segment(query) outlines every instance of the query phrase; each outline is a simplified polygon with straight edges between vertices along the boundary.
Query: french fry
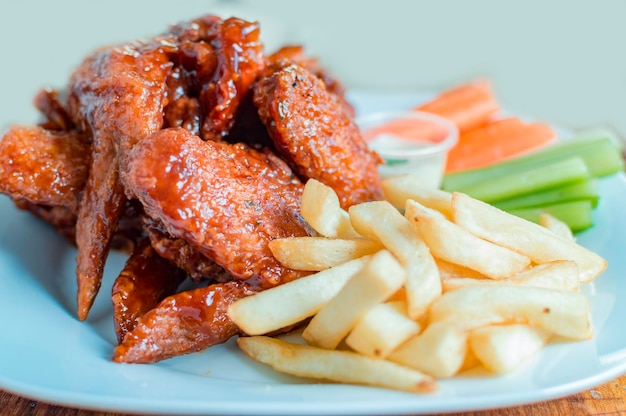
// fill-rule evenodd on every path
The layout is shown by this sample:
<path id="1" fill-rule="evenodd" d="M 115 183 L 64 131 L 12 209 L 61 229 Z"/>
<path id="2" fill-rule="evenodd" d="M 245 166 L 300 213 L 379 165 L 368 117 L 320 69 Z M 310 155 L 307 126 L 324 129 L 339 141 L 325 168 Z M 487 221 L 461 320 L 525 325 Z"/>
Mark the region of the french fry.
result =
<path id="1" fill-rule="evenodd" d="M 330 350 L 282 341 L 277 339 L 261 336 L 254 337 L 239 337 L 237 342 L 242 351 L 247 355 L 256 360 L 269 365 L 278 371 L 296 376 L 381 387 L 404 391 L 424 393 L 434 391 L 437 387 L 435 381 L 429 376 L 414 370 L 383 360 L 372 359 L 359 354 L 347 351 Z"/>
<path id="2" fill-rule="evenodd" d="M 428 374 L 438 379 L 451 377 L 457 373 L 464 364 L 467 351 L 467 332 L 450 322 L 437 322 L 426 327 L 422 333 L 410 339 L 390 354 L 387 358 L 392 361 Z"/>
<path id="3" fill-rule="evenodd" d="M 545 329 L 537 328 L 522 324 L 515 324 L 511 325 L 498 325 L 481 327 L 471 331 L 469 335 L 469 345 L 471 350 L 486 369 L 496 373 L 505 373 L 513 370 L 526 359 L 534 354 L 545 345 L 550 335 Z"/>
<path id="4" fill-rule="evenodd" d="M 547 229 L 551 230 L 553 232 L 557 235 L 562 237 L 568 240 L 575 241 L 575 238 L 572 231 L 568 225 L 562 221 L 552 215 L 548 213 L 541 213 L 539 216 L 539 224 Z"/>
<path id="5" fill-rule="evenodd" d="M 443 283 L 448 280 L 456 278 L 465 279 L 486 280 L 490 281 L 494 280 L 487 277 L 479 272 L 460 265 L 448 262 L 442 259 L 435 259 Z"/>
<path id="6" fill-rule="evenodd" d="M 581 282 L 593 280 L 606 266 L 604 259 L 575 243 L 571 231 L 555 218 L 544 215 L 541 226 L 520 219 L 462 194 L 421 189 L 416 178 L 406 175 L 384 180 L 383 186 L 387 201 L 366 202 L 350 207 L 347 212 L 340 208 L 337 196 L 331 189 L 314 180 L 307 183 L 302 205 L 305 218 L 322 237 L 301 237 L 278 239 L 269 244 L 276 259 L 288 267 L 317 273 L 235 302 L 229 309 L 229 316 L 248 335 L 266 334 L 312 317 L 301 336 L 309 345 L 293 344 L 266 337 L 242 337 L 237 342 L 246 354 L 283 372 L 306 377 L 385 387 L 409 391 L 433 391 L 435 378 L 447 378 L 480 364 L 494 373 L 509 372 L 542 347 L 552 335 L 578 340 L 588 339 L 593 333 L 589 300 L 579 291 Z M 336 349 L 343 340 L 342 351 Z"/>
<path id="7" fill-rule="evenodd" d="M 461 328 L 469 330 L 485 325 L 507 323 L 524 323 L 543 328 L 553 333 L 567 338 L 581 340 L 590 338 L 592 334 L 591 311 L 589 302 L 585 294 L 540 288 L 508 286 L 475 286 L 467 287 L 445 293 L 433 303 L 429 315 L 429 323 L 442 322 L 453 323 Z"/>
<path id="8" fill-rule="evenodd" d="M 577 292 L 580 288 L 580 283 L 578 275 L 578 266 L 575 262 L 568 260 L 561 260 L 534 266 L 507 279 L 495 280 L 482 278 L 460 277 L 455 277 L 447 276 L 442 279 L 443 290 L 446 292 L 468 286 L 483 285 L 506 285 L 535 287 Z"/>
<path id="9" fill-rule="evenodd" d="M 429 247 L 432 254 L 437 258 L 475 270 L 492 279 L 501 279 L 509 277 L 525 269 L 530 263 L 530 258 L 508 249 L 479 238 L 446 219 L 438 213 L 410 199 L 406 204 L 405 215 L 419 230 L 420 235 Z"/>
<path id="10" fill-rule="evenodd" d="M 286 283 L 239 300 L 230 305 L 228 312 L 230 318 L 241 330 L 250 335 L 264 334 L 295 324 L 313 315 L 335 296 L 352 276 L 366 264 L 370 257 L 366 256 L 320 272 Z"/>
<path id="11" fill-rule="evenodd" d="M 467 349 L 465 358 L 463 363 L 459 369 L 457 373 L 457 374 L 460 373 L 471 370 L 477 367 L 482 365 L 482 364 L 478 359 L 471 349 L 471 348 L 468 347 Z"/>
<path id="12" fill-rule="evenodd" d="M 417 176 L 406 174 L 387 178 L 382 181 L 382 187 L 385 199 L 401 211 L 405 208 L 408 199 L 414 200 L 425 206 L 438 211 L 445 215 L 449 219 L 452 214 L 451 205 L 452 193 L 438 189 L 426 188 Z"/>
<path id="13" fill-rule="evenodd" d="M 589 282 L 595 279 L 605 270 L 607 263 L 602 257 L 572 241 L 559 236 L 543 227 L 507 213 L 492 206 L 461 193 L 453 193 L 452 203 L 454 220 L 457 224 L 473 234 L 484 239 L 530 257 L 532 261 L 539 264 L 557 260 L 573 260 L 579 265 L 580 277 L 581 282 Z"/>
<path id="14" fill-rule="evenodd" d="M 273 254 L 280 263 L 287 267 L 295 270 L 318 271 L 333 267 L 368 254 L 372 254 L 381 249 L 382 245 L 375 241 L 363 239 L 345 239 L 321 237 L 288 237 L 273 240 L 269 242 L 269 247 Z"/>
<path id="15" fill-rule="evenodd" d="M 393 350 L 405 341 L 419 332 L 420 328 L 419 324 L 406 316 L 406 302 L 400 301 L 382 303 L 374 307 L 361 318 L 349 334 L 345 341 L 348 346 L 355 351 L 367 356 L 374 358 L 384 358 Z"/>
<path id="16" fill-rule="evenodd" d="M 314 179 L 309 179 L 305 185 L 301 201 L 301 215 L 310 226 L 321 235 L 326 237 L 347 238 L 358 238 L 359 236 L 354 230 L 352 226 L 347 212 L 341 208 L 338 197 L 333 189 Z"/>
<path id="17" fill-rule="evenodd" d="M 407 269 L 407 280 L 405 284 L 405 293 L 407 301 L 407 314 L 412 319 L 416 319 L 426 311 L 430 305 L 441 293 L 441 281 L 435 261 L 426 245 L 419 236 L 418 232 L 400 212 L 387 201 L 377 201 L 364 203 L 352 206 L 349 210 L 350 220 L 358 233 L 372 239 L 381 242 L 385 248 L 392 252 Z"/>
<path id="18" fill-rule="evenodd" d="M 356 324 L 361 317 L 376 305 L 384 301 L 401 288 L 406 278 L 406 273 L 396 259 L 386 250 L 381 250 L 372 256 L 359 272 L 354 275 L 342 288 L 311 320 L 302 334 L 303 339 L 311 345 L 318 346 L 323 348 L 334 349 Z"/>

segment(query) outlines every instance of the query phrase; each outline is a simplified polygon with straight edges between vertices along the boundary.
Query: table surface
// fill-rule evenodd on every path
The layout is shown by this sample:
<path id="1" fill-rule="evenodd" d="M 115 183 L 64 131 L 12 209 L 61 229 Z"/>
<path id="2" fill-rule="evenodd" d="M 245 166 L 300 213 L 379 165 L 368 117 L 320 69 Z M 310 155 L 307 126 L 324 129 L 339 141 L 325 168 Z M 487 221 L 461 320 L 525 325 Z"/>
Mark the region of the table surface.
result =
<path id="1" fill-rule="evenodd" d="M 583 415 L 626 415 L 626 374 L 605 384 L 586 391 L 579 394 L 556 400 L 512 408 L 478 412 L 459 413 L 452 415 L 461 416 L 531 416 L 555 415 L 560 414 L 572 416 Z M 73 416 L 121 416 L 120 414 L 107 412 L 99 412 L 61 407 L 20 397 L 4 391 L 0 391 L 0 416 L 15 416 L 19 415 L 44 416 L 56 415 Z"/>

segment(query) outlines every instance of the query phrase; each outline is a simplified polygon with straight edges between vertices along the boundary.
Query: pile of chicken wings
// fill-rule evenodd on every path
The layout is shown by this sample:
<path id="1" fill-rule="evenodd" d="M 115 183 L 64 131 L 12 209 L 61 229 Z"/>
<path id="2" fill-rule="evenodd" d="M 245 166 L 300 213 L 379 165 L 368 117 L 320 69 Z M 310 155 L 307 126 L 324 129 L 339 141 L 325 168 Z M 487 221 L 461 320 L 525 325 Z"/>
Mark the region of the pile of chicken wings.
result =
<path id="1" fill-rule="evenodd" d="M 131 253 L 112 288 L 115 329 L 119 343 L 112 354 L 116 362 L 148 363 L 200 350 L 225 341 L 240 331 L 227 317 L 227 307 L 235 300 L 308 274 L 284 267 L 273 256 L 267 245 L 271 239 L 315 234 L 298 213 L 304 182 L 312 177 L 335 189 L 343 207 L 382 198 L 377 167 L 380 159 L 368 149 L 354 121 L 354 110 L 344 97 L 344 87 L 298 46 L 287 46 L 271 54 L 265 54 L 258 23 L 209 15 L 173 26 L 153 39 L 100 48 L 74 70 L 62 93 L 51 89 L 42 90 L 33 101 L 43 117 L 39 125 L 10 127 L 0 143 L 0 191 L 10 197 L 15 204 L 47 222 L 77 246 L 77 316 L 85 320 L 99 290 L 108 252 L 115 248 Z"/>

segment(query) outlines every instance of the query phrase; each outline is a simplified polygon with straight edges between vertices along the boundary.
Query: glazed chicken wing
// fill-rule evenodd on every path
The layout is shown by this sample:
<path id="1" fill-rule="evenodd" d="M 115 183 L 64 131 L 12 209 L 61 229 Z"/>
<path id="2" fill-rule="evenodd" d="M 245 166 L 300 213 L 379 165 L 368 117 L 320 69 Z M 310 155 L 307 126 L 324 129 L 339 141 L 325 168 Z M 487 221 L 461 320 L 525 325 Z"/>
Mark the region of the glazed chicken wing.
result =
<path id="1" fill-rule="evenodd" d="M 18 206 L 49 222 L 77 245 L 78 318 L 85 320 L 100 286 L 108 250 L 121 247 L 132 253 L 112 288 L 115 328 L 119 343 L 114 354 L 114 361 L 147 363 L 198 350 L 225 341 L 240 331 L 227 316 L 228 306 L 237 299 L 311 273 L 287 268 L 274 258 L 268 244 L 273 239 L 314 234 L 299 213 L 304 180 L 315 177 L 337 191 L 343 207 L 381 197 L 376 156 L 366 147 L 352 119 L 354 114 L 340 83 L 297 46 L 285 47 L 267 58 L 263 52 L 258 23 L 209 15 L 176 25 L 156 38 L 96 50 L 73 72 L 67 87 L 67 101 L 54 89 L 41 90 L 34 102 L 43 117 L 38 127 L 14 127 L 0 143 L 0 192 L 8 194 Z M 187 277 L 192 289 L 181 289 L 180 282 Z"/>
<path id="2" fill-rule="evenodd" d="M 113 317 L 115 331 L 120 343 L 126 334 L 134 329 L 139 319 L 166 297 L 175 293 L 178 287 L 185 277 L 185 273 L 158 255 L 151 246 L 148 240 L 144 239 L 138 243 L 135 249 L 126 262 L 124 268 L 116 279 L 112 289 Z"/>
<path id="3" fill-rule="evenodd" d="M 137 324 L 134 329 L 126 334 L 122 343 L 115 348 L 113 360 L 117 362 L 136 363 L 151 363 L 179 355 L 198 351 L 226 341 L 233 336 L 239 333 L 239 328 L 228 318 L 228 307 L 237 300 L 255 293 L 246 282 L 240 281 L 225 282 L 178 293 L 166 298 L 157 306 L 138 319 Z"/>
<path id="4" fill-rule="evenodd" d="M 90 148 L 83 136 L 77 133 L 62 131 L 52 131 L 39 127 L 27 127 L 15 126 L 8 131 L 0 142 L 0 190 L 15 199 L 24 199 L 34 204 L 66 208 L 75 214 L 79 203 L 79 193 L 83 188 L 87 179 L 90 156 Z"/>
<path id="5" fill-rule="evenodd" d="M 338 194 L 342 207 L 346 208 L 356 203 L 382 199 L 380 179 L 377 170 L 379 159 L 367 146 L 352 118 L 343 110 L 341 105 L 327 89 L 322 81 L 314 75 L 300 66 L 292 64 L 277 71 L 259 81 L 254 88 L 254 101 L 258 108 L 259 114 L 271 136 L 279 153 L 299 175 L 303 180 L 314 178 L 334 189 Z"/>
<path id="6" fill-rule="evenodd" d="M 179 45 L 174 60 L 179 72 L 176 76 L 180 79 L 178 92 L 166 109 L 170 115 L 166 116 L 170 127 L 183 127 L 187 124 L 193 126 L 190 132 L 197 134 L 193 122 L 198 114 L 202 117 L 199 135 L 206 140 L 219 140 L 226 135 L 235 122 L 240 102 L 250 94 L 250 88 L 265 64 L 262 44 L 259 38 L 260 32 L 258 23 L 245 21 L 237 18 L 222 19 L 209 15 L 174 27 L 169 32 L 175 36 Z M 179 120 L 186 120 L 184 124 Z"/>
<path id="7" fill-rule="evenodd" d="M 299 213 L 299 203 L 303 186 L 283 161 L 269 152 L 259 152 L 245 145 L 222 142 L 203 141 L 184 129 L 163 129 L 137 145 L 129 155 L 128 169 L 122 173 L 129 196 L 139 198 L 148 216 L 161 221 L 171 236 L 186 240 L 192 247 L 213 260 L 237 279 L 248 280 L 261 287 L 268 287 L 303 276 L 308 273 L 286 269 L 274 258 L 268 246 L 270 240 L 276 238 L 308 235 L 310 231 Z"/>
<path id="8" fill-rule="evenodd" d="M 92 138 L 93 154 L 88 178 L 80 203 L 76 231 L 77 255 L 78 311 L 79 319 L 85 320 L 100 286 L 105 262 L 114 232 L 125 204 L 124 189 L 118 178 L 118 171 L 123 168 L 124 156 L 135 143 L 161 128 L 166 77 L 171 66 L 163 49 L 155 46 L 127 45 L 102 50 L 87 58 L 74 73 L 69 84 L 70 92 L 68 110 L 75 124 Z"/>

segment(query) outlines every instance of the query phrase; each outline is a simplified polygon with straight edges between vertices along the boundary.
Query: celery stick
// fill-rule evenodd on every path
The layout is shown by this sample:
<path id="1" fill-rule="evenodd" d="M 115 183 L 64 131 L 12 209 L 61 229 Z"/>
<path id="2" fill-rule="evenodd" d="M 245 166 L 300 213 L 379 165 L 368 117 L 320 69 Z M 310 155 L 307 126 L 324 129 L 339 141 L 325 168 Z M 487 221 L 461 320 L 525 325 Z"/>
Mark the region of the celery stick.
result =
<path id="1" fill-rule="evenodd" d="M 527 155 L 512 159 L 487 167 L 448 174 L 444 176 L 442 188 L 449 191 L 461 191 L 472 184 L 484 181 L 496 176 L 509 175 L 526 170 L 532 167 L 549 163 L 577 156 L 583 158 L 589 169 L 591 176 L 598 177 L 605 176 L 619 171 L 624 170 L 624 161 L 619 147 L 609 136 L 605 135 L 592 136 L 588 134 L 581 138 L 565 141 Z"/>
<path id="2" fill-rule="evenodd" d="M 539 207 L 577 200 L 582 200 L 587 199 L 592 203 L 592 207 L 595 208 L 599 199 L 598 181 L 594 178 L 591 178 L 578 182 L 540 192 L 533 193 L 493 203 L 496 207 L 506 210 Z"/>
<path id="3" fill-rule="evenodd" d="M 568 225 L 573 232 L 578 232 L 590 227 L 593 225 L 592 212 L 592 203 L 588 200 L 579 200 L 537 208 L 533 208 L 514 210 L 509 210 L 508 212 L 536 223 L 539 223 L 539 215 L 542 213 L 548 213 L 559 219 Z"/>
<path id="4" fill-rule="evenodd" d="M 589 178 L 588 168 L 582 159 L 577 156 L 569 159 L 561 160 L 513 174 L 495 176 L 464 188 L 460 191 L 485 202 L 492 203 L 517 196 L 550 189 L 580 181 Z"/>

